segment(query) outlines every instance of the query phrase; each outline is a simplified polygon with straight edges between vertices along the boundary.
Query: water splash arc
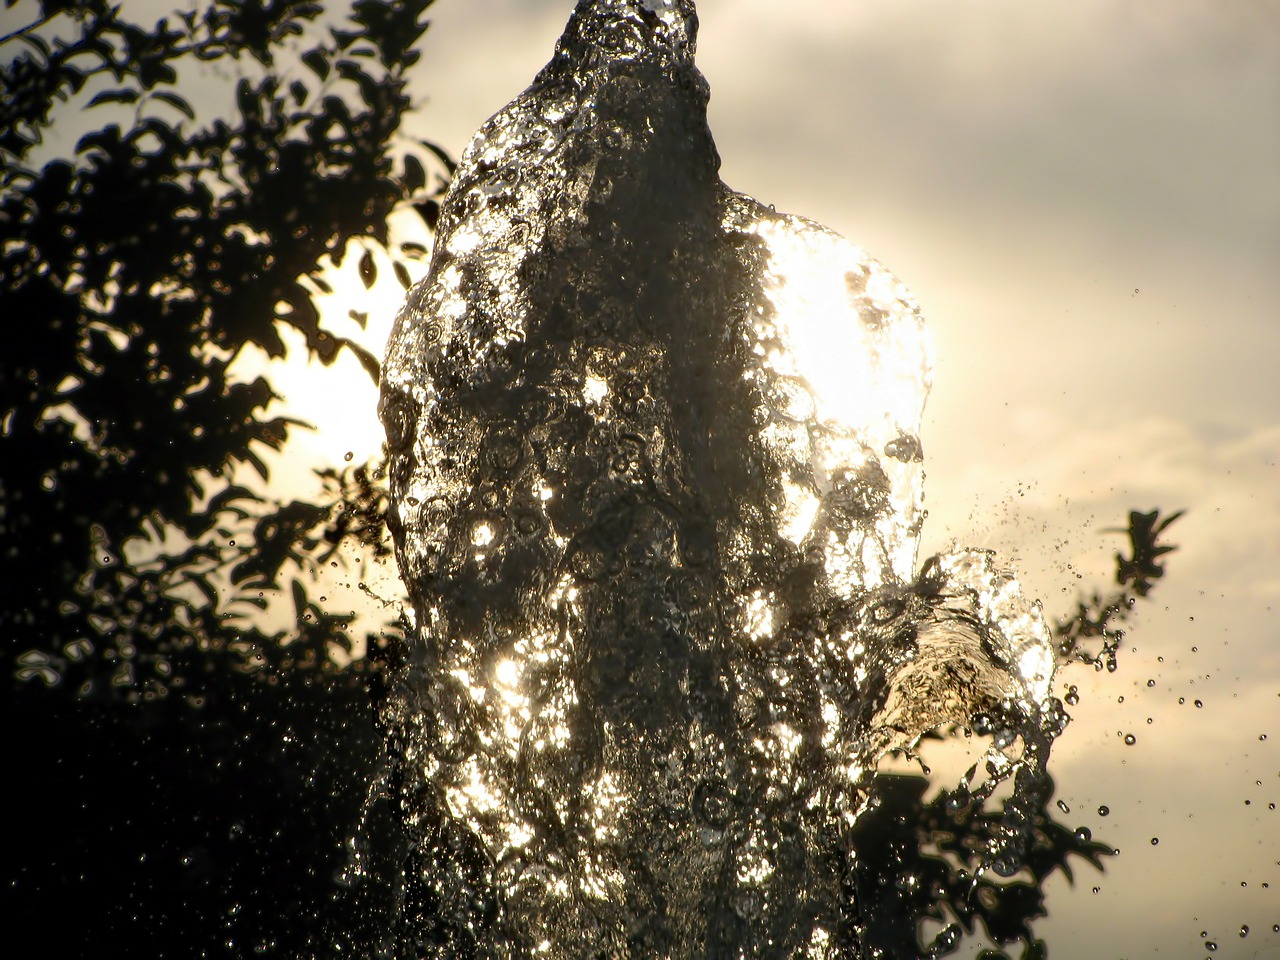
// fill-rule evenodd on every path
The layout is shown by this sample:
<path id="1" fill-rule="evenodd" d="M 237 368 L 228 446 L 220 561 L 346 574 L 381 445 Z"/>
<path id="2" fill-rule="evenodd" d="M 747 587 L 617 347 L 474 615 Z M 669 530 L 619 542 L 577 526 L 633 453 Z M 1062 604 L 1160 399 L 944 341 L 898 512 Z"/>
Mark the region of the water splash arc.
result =
<path id="1" fill-rule="evenodd" d="M 693 63 L 697 23 L 692 0 L 583 0 L 535 83 L 483 126 L 465 151 L 442 209 L 429 277 L 413 289 L 394 327 L 384 368 L 381 410 L 391 449 L 391 529 L 416 620 L 384 711 L 411 848 L 401 920 L 413 936 L 463 956 L 855 956 L 859 918 L 841 877 L 856 851 L 842 847 L 843 826 L 859 815 L 876 761 L 941 724 L 1002 724 L 1005 770 L 1042 761 L 1054 661 L 1044 620 L 990 553 L 963 549 L 916 566 L 924 509 L 920 423 L 932 365 L 918 304 L 887 269 L 826 227 L 775 211 L 724 186 L 706 118 L 707 85 Z"/>

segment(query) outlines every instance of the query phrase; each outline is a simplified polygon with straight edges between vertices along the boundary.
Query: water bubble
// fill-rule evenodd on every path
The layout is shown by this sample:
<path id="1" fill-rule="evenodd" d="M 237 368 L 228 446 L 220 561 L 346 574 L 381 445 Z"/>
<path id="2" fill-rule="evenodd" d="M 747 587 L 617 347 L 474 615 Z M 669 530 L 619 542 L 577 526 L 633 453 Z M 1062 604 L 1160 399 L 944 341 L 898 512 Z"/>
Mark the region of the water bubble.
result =
<path id="1" fill-rule="evenodd" d="M 411 400 L 399 394 L 394 394 L 387 403 L 383 417 L 389 443 L 393 451 L 403 451 L 413 442 L 417 421 L 417 411 Z"/>
<path id="2" fill-rule="evenodd" d="M 1104 805 L 1100 805 L 1097 812 L 1100 816 L 1105 817 L 1110 814 L 1110 810 L 1108 806 Z"/>
<path id="3" fill-rule="evenodd" d="M 1087 827 L 1081 826 L 1076 829 L 1075 834 L 1077 840 L 1081 842 L 1089 842 L 1092 838 L 1091 830 Z"/>
<path id="4" fill-rule="evenodd" d="M 1196 708 L 1202 708 L 1203 704 L 1201 700 L 1198 699 L 1194 701 L 1194 704 Z"/>
<path id="5" fill-rule="evenodd" d="M 1246 938 L 1248 935 L 1250 929 L 1248 925 L 1243 925 L 1240 927 L 1239 936 L 1242 938 Z"/>
<path id="6" fill-rule="evenodd" d="M 1060 798 L 1056 803 L 1057 808 L 1063 813 L 1066 814 L 1070 813 L 1070 809 L 1068 805 L 1063 801 Z"/>
<path id="7" fill-rule="evenodd" d="M 1155 686 L 1156 681 L 1153 679 L 1149 679 L 1147 682 L 1147 687 L 1150 688 Z"/>
<path id="8" fill-rule="evenodd" d="M 349 462 L 353 461 L 354 453 L 351 451 L 347 451 L 344 455 L 344 461 Z"/>
<path id="9" fill-rule="evenodd" d="M 1157 846 L 1159 843 L 1159 837 L 1153 837 L 1150 842 L 1152 846 Z"/>
<path id="10" fill-rule="evenodd" d="M 1215 952 L 1217 950 L 1218 946 L 1216 942 L 1211 940 L 1206 940 L 1204 944 L 1205 948 L 1211 952 Z"/>
<path id="11" fill-rule="evenodd" d="M 1132 745 L 1136 742 L 1136 738 L 1133 734 L 1129 734 L 1124 737 L 1124 741 L 1126 745 Z"/>

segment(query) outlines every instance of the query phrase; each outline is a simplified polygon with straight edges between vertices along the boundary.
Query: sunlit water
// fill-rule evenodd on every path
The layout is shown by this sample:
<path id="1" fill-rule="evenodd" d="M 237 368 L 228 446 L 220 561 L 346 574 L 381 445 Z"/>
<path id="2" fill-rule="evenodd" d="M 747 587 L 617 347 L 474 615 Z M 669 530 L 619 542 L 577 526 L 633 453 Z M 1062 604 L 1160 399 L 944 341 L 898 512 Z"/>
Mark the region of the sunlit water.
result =
<path id="1" fill-rule="evenodd" d="M 389 782 L 411 838 L 398 934 L 431 956 L 857 956 L 862 919 L 847 880 L 858 853 L 850 837 L 879 759 L 950 723 L 991 733 L 979 795 L 1014 776 L 1005 826 L 986 859 L 993 870 L 1015 870 L 1031 791 L 1063 719 L 1050 693 L 1054 660 L 1043 616 L 991 553 L 968 549 L 918 561 L 924 512 L 920 419 L 931 376 L 927 333 L 914 300 L 892 273 L 835 233 L 725 188 L 705 117 L 707 85 L 692 63 L 696 22 L 689 0 L 584 0 L 536 82 L 481 129 L 464 154 L 442 212 L 429 276 L 411 292 L 391 339 L 380 406 L 391 446 L 392 530 L 416 621 L 383 714 L 396 769 Z"/>

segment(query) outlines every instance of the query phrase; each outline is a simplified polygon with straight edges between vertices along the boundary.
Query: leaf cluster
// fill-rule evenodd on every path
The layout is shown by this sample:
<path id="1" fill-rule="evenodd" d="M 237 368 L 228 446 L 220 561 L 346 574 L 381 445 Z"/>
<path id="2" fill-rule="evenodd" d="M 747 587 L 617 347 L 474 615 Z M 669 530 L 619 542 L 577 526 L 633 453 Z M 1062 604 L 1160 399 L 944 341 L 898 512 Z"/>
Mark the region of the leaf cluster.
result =
<path id="1" fill-rule="evenodd" d="M 332 559 L 348 533 L 371 541 L 378 504 L 370 468 L 329 472 L 326 502 L 272 503 L 241 477 L 245 468 L 267 479 L 266 451 L 281 449 L 300 422 L 269 413 L 275 394 L 266 378 L 240 379 L 234 364 L 247 349 L 282 357 L 285 327 L 302 333 L 309 354 L 328 364 L 348 349 L 376 379 L 378 362 L 354 343 L 322 330 L 314 291 L 324 289 L 321 261 L 340 263 L 350 237 L 385 245 L 388 213 L 439 194 L 445 178 L 430 186 L 416 147 L 399 163 L 392 149 L 410 102 L 404 72 L 415 60 L 430 0 L 354 0 L 340 23 L 317 3 L 298 0 L 220 0 L 145 27 L 125 19 L 124 8 L 89 2 L 41 4 L 6 42 L 12 58 L 0 69 L 0 233 L 0 312 L 7 336 L 0 357 L 0 551 L 4 566 L 0 619 L 10 675 L 103 695 L 162 694 L 205 653 L 220 651 L 247 664 L 294 636 L 321 645 L 309 655 L 325 663 L 324 643 L 349 649 L 344 618 L 298 617 L 294 630 L 257 634 L 243 620 L 286 580 Z M 83 106 L 87 131 L 69 156 L 33 163 L 61 102 L 106 85 Z M 235 66 L 234 99 L 227 112 L 196 108 L 197 76 L 209 77 L 207 65 Z M 364 508 L 346 505 L 346 490 L 362 491 Z"/>
<path id="2" fill-rule="evenodd" d="M 1107 531 L 1125 534 L 1129 540 L 1129 556 L 1117 552 L 1115 581 L 1118 588 L 1105 595 L 1099 591 L 1079 600 L 1075 611 L 1059 619 L 1053 628 L 1059 663 L 1083 661 L 1110 672 L 1117 670 L 1117 651 L 1125 635 L 1122 625 L 1130 618 L 1138 599 L 1146 598 L 1165 571 L 1158 559 L 1178 549 L 1161 541 L 1162 534 L 1186 511 L 1179 510 L 1162 518 L 1159 510 L 1130 512 L 1127 529 Z"/>
<path id="3" fill-rule="evenodd" d="M 1008 960 L 1004 950 L 1021 944 L 1021 960 L 1035 960 L 1046 955 L 1045 945 L 1032 934 L 1031 921 L 1045 915 L 1044 883 L 1057 872 L 1073 880 L 1072 860 L 1080 859 L 1099 869 L 1112 849 L 1092 839 L 1087 830 L 1071 830 L 1056 820 L 1046 805 L 1053 786 L 1047 775 L 1030 814 L 1031 837 L 1016 874 L 1006 879 L 984 869 L 989 850 L 1001 840 L 1005 817 L 972 801 L 963 790 L 946 792 L 926 801 L 927 779 L 914 776 L 880 775 L 873 786 L 877 804 L 856 822 L 849 839 L 858 853 L 850 880 L 861 919 L 862 948 L 871 957 L 942 957 L 957 949 L 963 936 L 983 928 L 990 939 L 1003 949 L 982 952 L 983 960 Z M 943 928 L 923 942 L 926 922 Z"/>

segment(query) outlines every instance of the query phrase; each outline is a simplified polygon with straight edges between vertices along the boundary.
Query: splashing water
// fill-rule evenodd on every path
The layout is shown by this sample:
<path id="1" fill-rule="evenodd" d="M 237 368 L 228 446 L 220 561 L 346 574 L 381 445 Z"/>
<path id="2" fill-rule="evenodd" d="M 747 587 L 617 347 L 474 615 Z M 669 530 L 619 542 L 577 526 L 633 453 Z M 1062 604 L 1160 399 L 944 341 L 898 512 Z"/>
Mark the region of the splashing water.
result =
<path id="1" fill-rule="evenodd" d="M 848 836 L 879 758 L 948 723 L 991 732 L 990 783 L 1018 774 L 1001 845 L 988 852 L 992 867 L 1015 871 L 1039 772 L 1062 715 L 1050 692 L 1054 662 L 1047 624 L 989 552 L 968 550 L 929 559 L 917 575 L 923 483 L 919 426 L 931 371 L 925 330 L 915 302 L 892 273 L 831 231 L 726 189 L 706 121 L 707 85 L 693 64 L 697 20 L 691 0 L 581 0 L 551 61 L 530 88 L 483 126 L 465 152 L 442 210 L 430 274 L 411 293 L 390 340 L 381 407 L 391 449 L 392 533 L 416 618 L 382 713 L 396 767 L 393 786 L 411 840 L 398 936 L 432 957 L 858 956 L 860 918 L 846 877 L 857 856 Z"/>

